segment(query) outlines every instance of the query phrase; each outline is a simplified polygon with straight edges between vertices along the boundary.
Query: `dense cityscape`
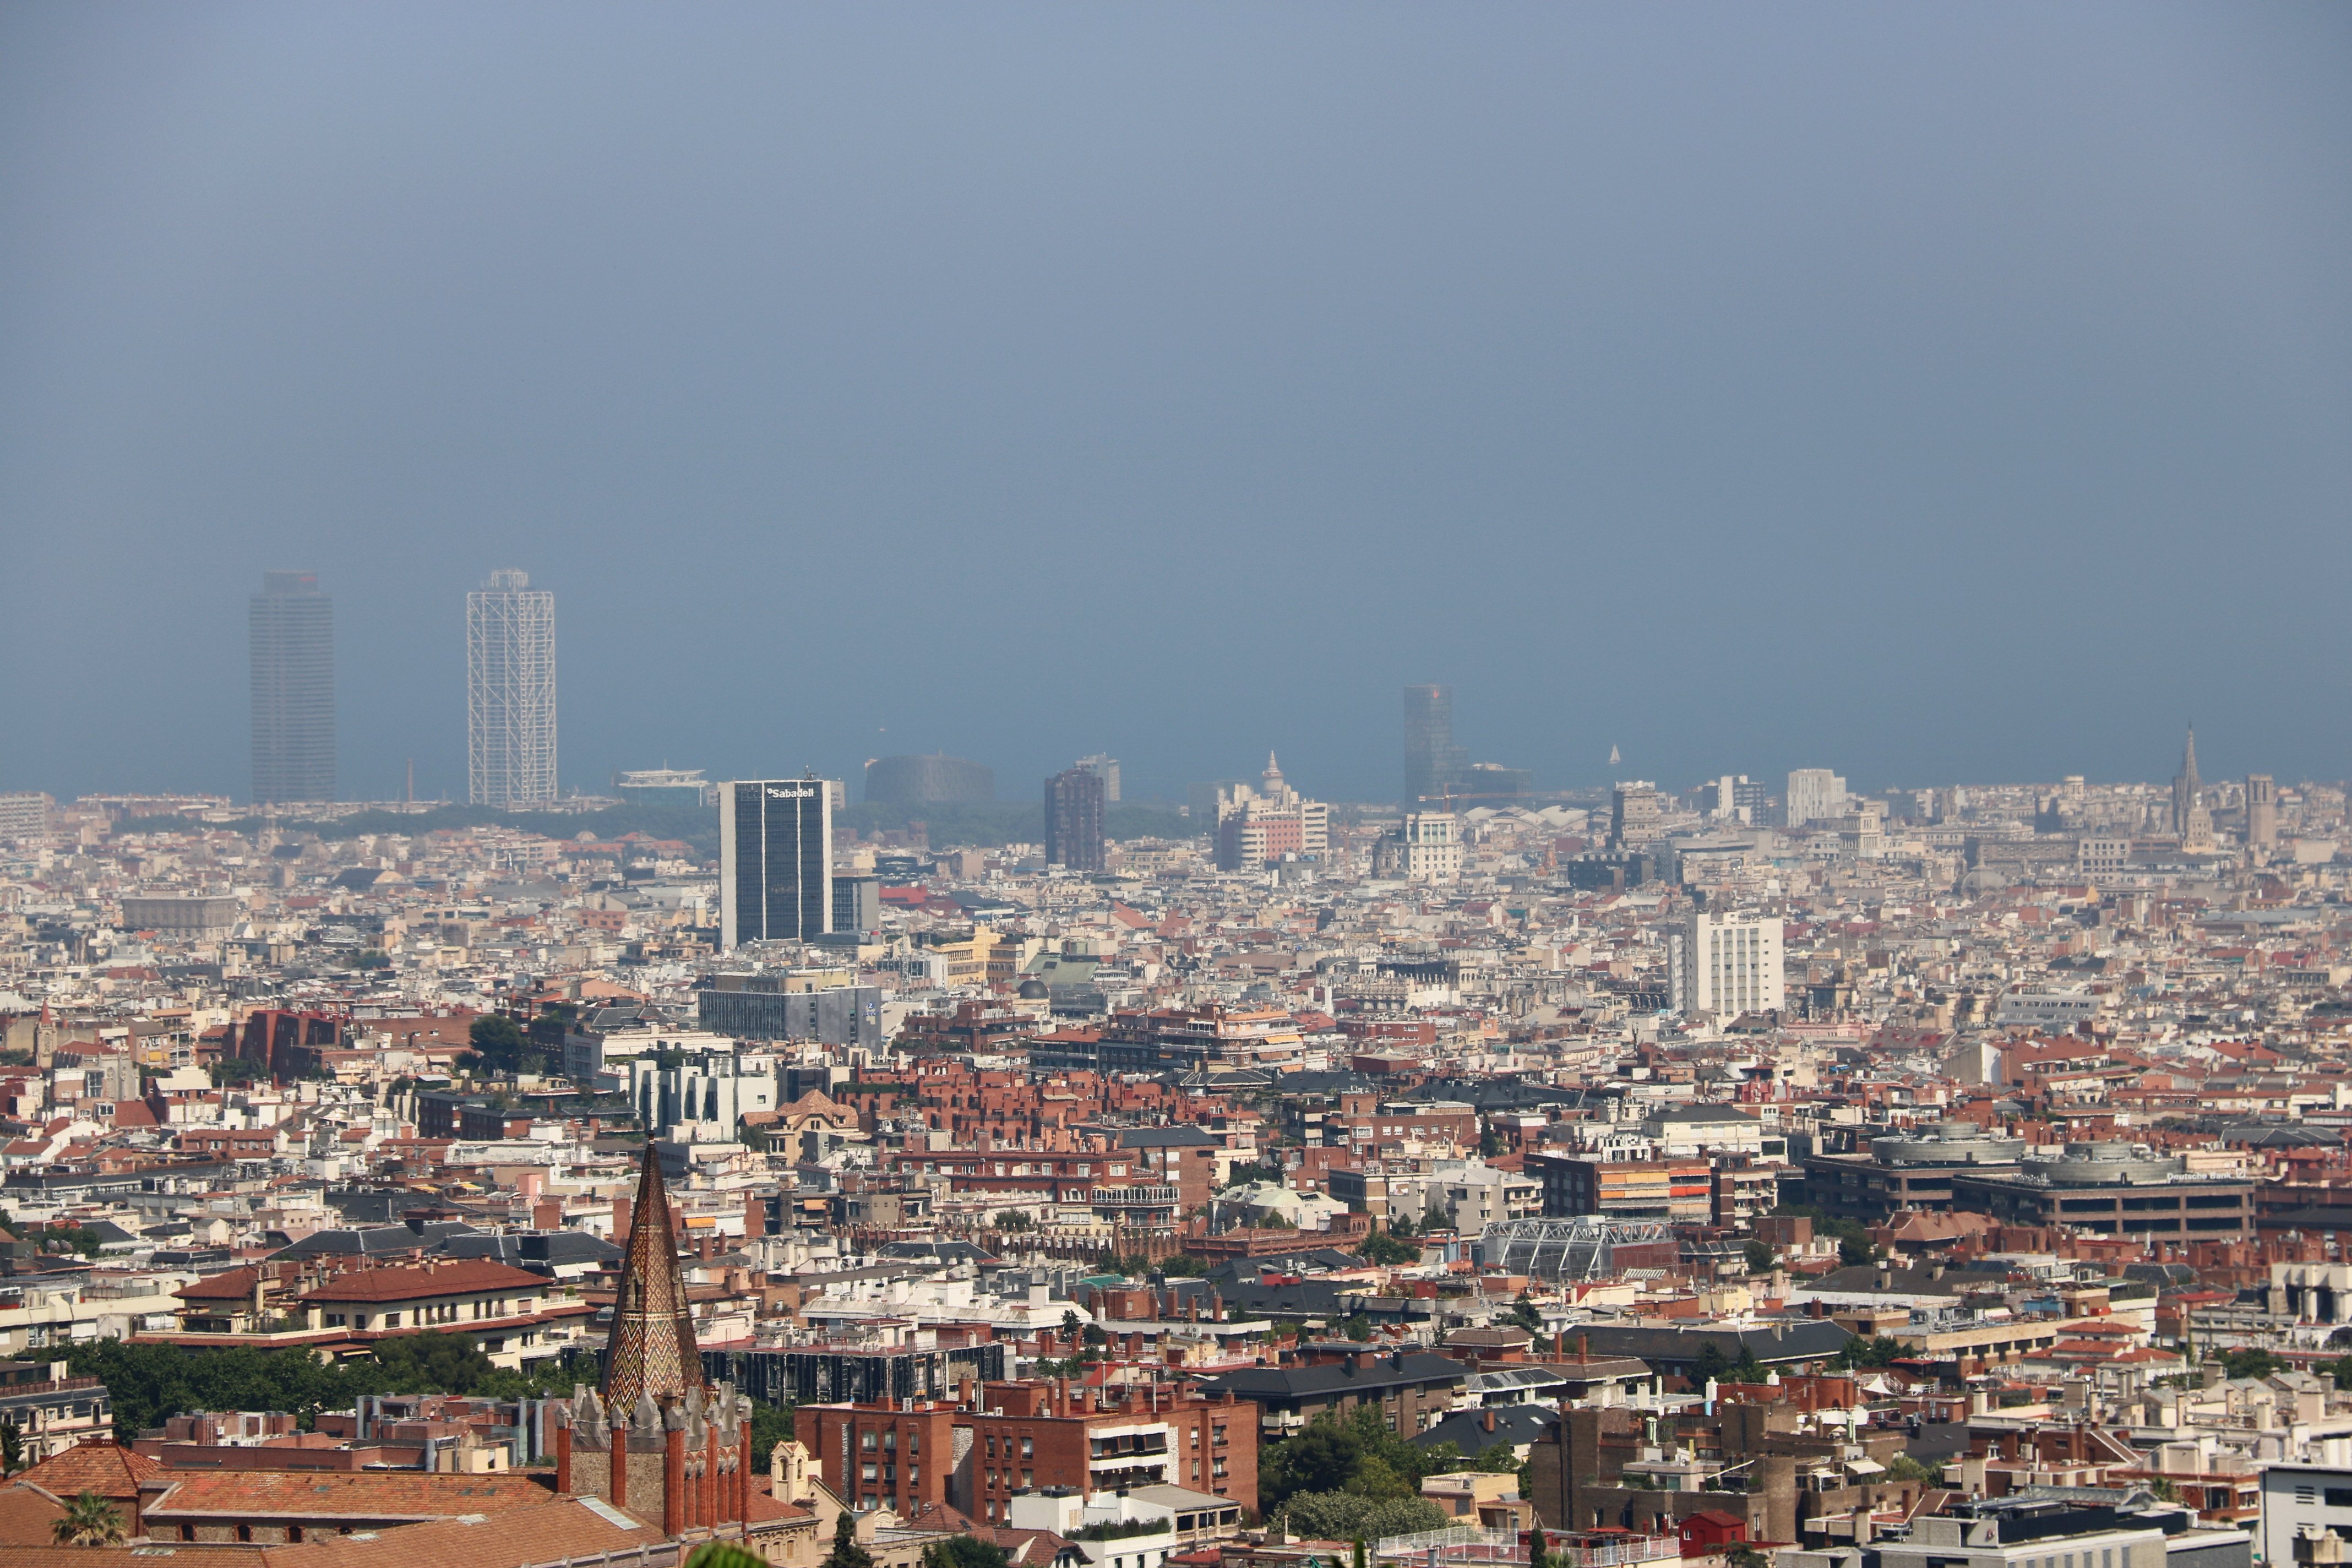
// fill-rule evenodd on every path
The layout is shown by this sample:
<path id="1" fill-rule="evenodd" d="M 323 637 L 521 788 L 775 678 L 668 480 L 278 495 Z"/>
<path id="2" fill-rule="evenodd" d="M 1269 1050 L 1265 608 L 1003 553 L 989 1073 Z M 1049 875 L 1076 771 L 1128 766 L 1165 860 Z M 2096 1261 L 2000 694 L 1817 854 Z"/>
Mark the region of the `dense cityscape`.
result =
<path id="1" fill-rule="evenodd" d="M 1327 1561 L 1819 1568 L 2219 1568 L 2339 1562 L 2352 1505 L 2352 929 L 2342 786 L 2201 775 L 2191 731 L 2169 783 L 2035 782 L 1855 791 L 1832 769 L 1561 790 L 1456 743 L 1448 687 L 1403 691 L 1396 799 L 1327 803 L 1281 770 L 1196 784 L 1181 804 L 1127 801 L 1118 759 L 1088 754 L 1009 805 L 985 763 L 940 754 L 873 758 L 856 778 L 719 779 L 667 764 L 559 791 L 554 595 L 501 570 L 467 597 L 469 801 L 338 802 L 332 605 L 310 573 L 272 571 L 251 603 L 252 796 L 0 796 L 0 1022 L 5 1022 L 0 1541 L 293 1563 L 667 1563 L 716 1542 L 780 1565 L 1320 1568 Z"/>

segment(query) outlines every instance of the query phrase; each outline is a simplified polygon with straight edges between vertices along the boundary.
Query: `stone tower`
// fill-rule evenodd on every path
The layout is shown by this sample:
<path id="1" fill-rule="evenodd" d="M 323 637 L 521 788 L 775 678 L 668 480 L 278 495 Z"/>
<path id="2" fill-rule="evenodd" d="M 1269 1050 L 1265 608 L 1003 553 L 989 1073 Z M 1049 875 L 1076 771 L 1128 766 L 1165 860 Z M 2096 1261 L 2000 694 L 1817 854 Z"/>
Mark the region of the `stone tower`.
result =
<path id="1" fill-rule="evenodd" d="M 555 1451 L 558 1491 L 601 1500 L 653 1521 L 671 1538 L 739 1534 L 749 1508 L 751 1402 L 728 1384 L 705 1381 L 679 1264 L 675 1225 L 655 1149 L 648 1140 L 615 1300 L 600 1388 L 576 1387 L 572 1400 L 556 1410 Z"/>

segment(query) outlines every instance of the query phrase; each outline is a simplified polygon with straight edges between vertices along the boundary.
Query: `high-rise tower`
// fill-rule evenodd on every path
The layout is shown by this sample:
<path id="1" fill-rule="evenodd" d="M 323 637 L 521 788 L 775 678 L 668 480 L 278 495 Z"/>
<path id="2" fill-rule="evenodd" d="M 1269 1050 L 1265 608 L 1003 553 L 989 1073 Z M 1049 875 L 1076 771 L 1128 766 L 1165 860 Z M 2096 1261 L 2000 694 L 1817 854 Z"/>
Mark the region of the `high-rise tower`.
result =
<path id="1" fill-rule="evenodd" d="M 332 801 L 336 796 L 336 752 L 331 598 L 319 592 L 314 574 L 288 571 L 265 572 L 263 592 L 250 598 L 248 620 L 252 735 L 252 799 L 257 803 Z"/>
<path id="2" fill-rule="evenodd" d="M 729 1384 L 709 1383 L 700 1359 L 677 1258 L 677 1237 L 655 1143 L 646 1144 L 599 1386 L 593 1391 L 583 1385 L 554 1409 L 556 1492 L 596 1499 L 660 1522 L 664 1533 L 675 1540 L 689 1531 L 715 1531 L 746 1520 L 751 1501 L 751 1404 Z"/>
<path id="3" fill-rule="evenodd" d="M 469 802 L 509 809 L 551 804 L 557 796 L 555 620 L 552 593 L 529 588 L 527 573 L 502 569 L 467 596 Z"/>
<path id="4" fill-rule="evenodd" d="M 1466 765 L 1466 750 L 1454 744 L 1450 686 L 1406 686 L 1403 692 L 1405 803 L 1409 806 L 1423 799 L 1443 798 L 1458 787 Z"/>
<path id="5" fill-rule="evenodd" d="M 744 943 L 774 941 L 813 942 L 833 930 L 834 892 L 831 827 L 832 781 L 808 777 L 784 780 L 733 781 L 719 785 L 721 946 L 730 951 Z"/>
<path id="6" fill-rule="evenodd" d="M 2275 847 L 2277 840 L 2277 802 L 2274 778 L 2270 773 L 2248 774 L 2245 783 L 2245 822 L 2243 840 L 2249 848 L 2267 848 Z"/>
<path id="7" fill-rule="evenodd" d="M 1105 867 L 1105 835 L 1106 780 L 1082 763 L 1046 779 L 1044 792 L 1045 857 L 1048 865 L 1061 865 L 1078 871 L 1102 871 Z"/>

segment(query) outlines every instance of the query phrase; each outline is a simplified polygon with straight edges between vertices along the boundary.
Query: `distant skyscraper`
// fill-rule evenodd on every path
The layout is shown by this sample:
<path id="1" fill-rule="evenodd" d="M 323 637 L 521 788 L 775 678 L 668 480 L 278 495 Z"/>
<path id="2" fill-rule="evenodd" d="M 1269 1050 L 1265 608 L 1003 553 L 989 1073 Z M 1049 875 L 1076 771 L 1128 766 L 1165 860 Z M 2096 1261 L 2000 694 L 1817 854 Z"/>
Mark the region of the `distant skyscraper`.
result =
<path id="1" fill-rule="evenodd" d="M 1079 758 L 1076 765 L 1097 774 L 1105 783 L 1105 804 L 1118 804 L 1121 799 L 1121 773 L 1119 761 L 1104 753 Z"/>
<path id="2" fill-rule="evenodd" d="M 525 572 L 506 570 L 492 573 L 483 586 L 467 596 L 469 802 L 511 809 L 551 803 L 557 796 L 555 620 L 552 593 L 530 588 Z"/>
<path id="3" fill-rule="evenodd" d="M 1617 848 L 1640 848 L 1656 840 L 1660 835 L 1661 803 L 1654 784 L 1647 781 L 1626 781 L 1612 787 L 1610 844 Z"/>
<path id="4" fill-rule="evenodd" d="M 2248 775 L 2245 784 L 2245 820 L 2244 841 L 2248 847 L 2263 848 L 2274 847 L 2277 841 L 2276 790 L 2273 776 L 2260 773 Z"/>
<path id="5" fill-rule="evenodd" d="M 931 755 L 894 756 L 869 760 L 866 766 L 865 798 L 867 803 L 915 805 L 967 804 L 990 801 L 994 798 L 993 772 L 984 764 L 941 753 Z"/>
<path id="6" fill-rule="evenodd" d="M 1104 777 L 1081 764 L 1047 778 L 1044 794 L 1045 853 L 1046 862 L 1081 871 L 1101 871 L 1104 868 L 1104 821 L 1107 788 Z"/>
<path id="7" fill-rule="evenodd" d="M 1459 787 L 1466 764 L 1466 750 L 1454 744 L 1450 686 L 1407 686 L 1403 691 L 1405 801 L 1408 805 L 1423 799 L 1443 798 Z"/>
<path id="8" fill-rule="evenodd" d="M 336 752 L 331 599 L 318 591 L 315 574 L 271 570 L 264 574 L 264 591 L 250 599 L 249 629 L 253 799 L 257 803 L 332 801 L 336 796 Z"/>
<path id="9" fill-rule="evenodd" d="M 730 782 L 719 785 L 720 837 L 721 946 L 729 951 L 749 942 L 773 941 L 812 942 L 832 931 L 835 911 L 831 837 L 832 782 L 806 776 L 802 779 Z"/>

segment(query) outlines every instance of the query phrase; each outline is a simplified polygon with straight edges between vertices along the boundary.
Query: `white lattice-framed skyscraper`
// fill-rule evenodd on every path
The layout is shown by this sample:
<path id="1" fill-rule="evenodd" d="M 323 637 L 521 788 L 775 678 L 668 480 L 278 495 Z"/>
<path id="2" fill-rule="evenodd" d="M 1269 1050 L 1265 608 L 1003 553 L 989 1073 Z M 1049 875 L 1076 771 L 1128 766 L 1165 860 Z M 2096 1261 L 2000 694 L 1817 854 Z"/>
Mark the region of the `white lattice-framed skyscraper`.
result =
<path id="1" fill-rule="evenodd" d="M 469 802 L 509 808 L 549 804 L 557 797 L 557 752 L 554 603 L 551 591 L 530 589 L 523 571 L 504 570 L 492 573 L 483 586 L 467 595 Z"/>

